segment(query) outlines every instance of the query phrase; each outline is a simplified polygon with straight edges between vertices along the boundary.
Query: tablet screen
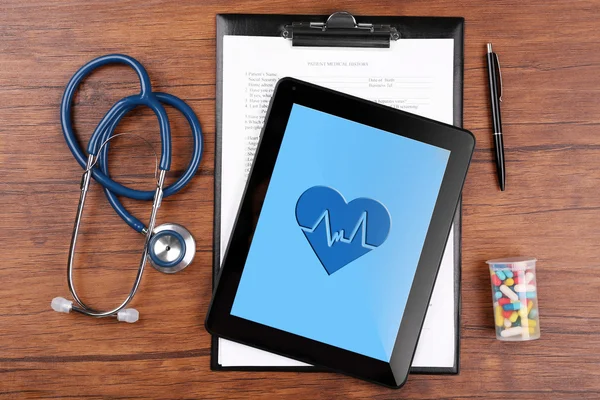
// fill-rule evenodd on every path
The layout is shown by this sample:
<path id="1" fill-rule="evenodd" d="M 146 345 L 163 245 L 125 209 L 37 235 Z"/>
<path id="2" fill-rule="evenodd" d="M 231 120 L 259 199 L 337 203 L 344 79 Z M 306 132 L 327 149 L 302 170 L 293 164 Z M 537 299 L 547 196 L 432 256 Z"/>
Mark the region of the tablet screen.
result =
<path id="1" fill-rule="evenodd" d="M 294 103 L 288 122 L 231 310 L 232 315 L 383 361 L 389 362 L 450 154 L 448 150 L 302 106 Z"/>

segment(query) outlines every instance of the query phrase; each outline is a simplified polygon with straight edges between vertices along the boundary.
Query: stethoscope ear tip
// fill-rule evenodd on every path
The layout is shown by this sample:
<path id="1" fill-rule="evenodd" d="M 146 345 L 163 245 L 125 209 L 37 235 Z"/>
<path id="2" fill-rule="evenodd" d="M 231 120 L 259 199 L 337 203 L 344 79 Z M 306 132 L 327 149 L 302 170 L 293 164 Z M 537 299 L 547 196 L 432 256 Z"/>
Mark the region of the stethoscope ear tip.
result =
<path id="1" fill-rule="evenodd" d="M 52 299 L 51 303 L 51 307 L 54 311 L 64 313 L 68 313 L 71 311 L 73 302 L 66 299 L 62 297 L 56 297 Z"/>
<path id="2" fill-rule="evenodd" d="M 122 310 L 117 313 L 117 320 L 121 322 L 134 323 L 138 321 L 139 317 L 139 313 L 136 309 L 132 308 L 128 308 Z"/>

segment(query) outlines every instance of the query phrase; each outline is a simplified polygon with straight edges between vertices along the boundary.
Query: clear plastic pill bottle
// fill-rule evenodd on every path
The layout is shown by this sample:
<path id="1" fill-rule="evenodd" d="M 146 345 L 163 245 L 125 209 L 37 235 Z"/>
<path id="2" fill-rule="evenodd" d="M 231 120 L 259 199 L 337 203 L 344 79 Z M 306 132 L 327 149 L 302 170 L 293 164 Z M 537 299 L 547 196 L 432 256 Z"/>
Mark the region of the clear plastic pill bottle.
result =
<path id="1" fill-rule="evenodd" d="M 487 261 L 490 272 L 496 336 L 498 340 L 509 341 L 522 341 L 538 339 L 540 335 L 538 300 L 537 296 L 536 259 L 527 257 L 510 257 L 490 260 Z"/>

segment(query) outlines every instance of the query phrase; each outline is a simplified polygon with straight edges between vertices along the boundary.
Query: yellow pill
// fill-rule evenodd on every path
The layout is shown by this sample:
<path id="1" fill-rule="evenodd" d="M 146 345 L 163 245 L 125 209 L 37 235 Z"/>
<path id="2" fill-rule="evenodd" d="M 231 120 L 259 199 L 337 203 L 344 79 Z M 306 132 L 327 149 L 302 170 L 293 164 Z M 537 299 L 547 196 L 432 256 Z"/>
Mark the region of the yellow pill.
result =
<path id="1" fill-rule="evenodd" d="M 503 311 L 502 307 L 498 305 L 495 309 L 495 322 L 496 326 L 501 327 L 502 327 L 504 322 Z"/>
<path id="2" fill-rule="evenodd" d="M 535 330 L 535 327 L 529 327 L 528 329 L 530 334 L 534 334 Z"/>
<path id="3" fill-rule="evenodd" d="M 522 319 L 523 317 L 523 319 L 527 318 L 528 312 L 527 313 L 527 308 L 523 307 L 521 308 L 520 308 L 518 312 Z"/>
<path id="4" fill-rule="evenodd" d="M 514 280 L 511 278 L 507 278 L 509 279 L 506 279 L 504 283 L 508 286 L 513 286 L 514 284 Z"/>
<path id="5" fill-rule="evenodd" d="M 528 326 L 533 327 L 535 327 L 537 324 L 536 320 L 530 319 L 526 320 L 528 321 Z"/>
<path id="6" fill-rule="evenodd" d="M 513 323 L 517 320 L 519 316 L 517 312 L 515 311 L 513 311 L 509 318 L 510 322 Z"/>
<path id="7" fill-rule="evenodd" d="M 528 301 L 527 311 L 528 315 L 529 313 L 533 307 L 533 301 Z"/>

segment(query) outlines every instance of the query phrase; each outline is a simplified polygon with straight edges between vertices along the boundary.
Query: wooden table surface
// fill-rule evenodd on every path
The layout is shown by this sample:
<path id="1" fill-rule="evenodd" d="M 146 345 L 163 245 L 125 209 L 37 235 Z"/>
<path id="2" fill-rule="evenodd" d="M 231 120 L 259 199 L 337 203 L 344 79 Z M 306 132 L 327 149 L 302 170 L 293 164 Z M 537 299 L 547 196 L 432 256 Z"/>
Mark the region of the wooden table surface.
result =
<path id="1" fill-rule="evenodd" d="M 301 398 L 537 399 L 600 398 L 600 42 L 600 2 L 579 0 L 535 2 L 499 0 L 491 2 L 459 0 L 425 1 L 240 1 L 3 1 L 0 7 L 0 242 L 7 257 L 0 267 L 0 398 Z M 210 372 L 210 337 L 202 326 L 211 295 L 215 99 L 215 14 L 229 12 L 264 13 L 329 13 L 342 9 L 362 15 L 437 15 L 466 17 L 464 124 L 479 140 L 464 191 L 461 372 L 458 376 L 411 376 L 406 386 L 398 392 L 332 373 Z M 68 151 L 61 134 L 59 104 L 65 85 L 74 71 L 93 57 L 114 52 L 126 53 L 139 59 L 149 71 L 155 88 L 181 97 L 193 107 L 204 127 L 206 152 L 197 176 L 186 190 L 164 201 L 158 220 L 184 223 L 196 237 L 198 248 L 194 263 L 183 273 L 168 277 L 148 268 L 134 303 L 142 317 L 135 325 L 54 313 L 49 306 L 54 296 L 68 296 L 65 272 L 69 241 L 78 198 L 81 170 Z M 130 290 L 143 240 L 116 217 L 96 184 L 92 185 L 77 257 L 77 284 L 85 299 L 99 307 L 110 307 Z M 537 256 L 542 339 L 517 345 L 495 341 L 486 259 L 510 255 Z M 76 99 L 75 126 L 85 144 L 97 122 L 114 101 L 138 90 L 134 74 L 123 67 L 101 70 L 86 81 Z M 484 53 L 486 41 L 492 41 L 501 58 L 504 86 L 503 116 L 508 176 L 506 193 L 496 188 Z M 152 188 L 153 154 L 143 142 L 127 135 L 115 140 L 111 156 L 112 174 L 137 188 Z M 175 157 L 172 177 L 181 173 L 189 156 L 189 129 L 181 116 L 172 113 Z M 157 122 L 148 110 L 136 110 L 122 122 L 119 131 L 138 133 L 157 145 Z M 150 203 L 124 202 L 146 221 Z"/>

